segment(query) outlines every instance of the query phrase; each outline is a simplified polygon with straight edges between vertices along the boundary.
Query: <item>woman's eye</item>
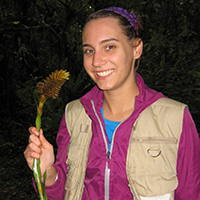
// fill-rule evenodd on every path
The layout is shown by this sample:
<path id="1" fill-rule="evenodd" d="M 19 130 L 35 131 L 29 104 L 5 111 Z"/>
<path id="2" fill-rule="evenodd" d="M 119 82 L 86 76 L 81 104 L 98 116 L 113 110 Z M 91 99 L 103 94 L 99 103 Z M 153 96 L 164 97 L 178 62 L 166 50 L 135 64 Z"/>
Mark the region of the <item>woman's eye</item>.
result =
<path id="1" fill-rule="evenodd" d="M 94 53 L 94 50 L 90 49 L 86 49 L 85 51 L 84 49 L 84 54 L 90 54 Z"/>
<path id="2" fill-rule="evenodd" d="M 113 50 L 115 47 L 116 46 L 110 45 L 106 47 L 106 50 Z"/>

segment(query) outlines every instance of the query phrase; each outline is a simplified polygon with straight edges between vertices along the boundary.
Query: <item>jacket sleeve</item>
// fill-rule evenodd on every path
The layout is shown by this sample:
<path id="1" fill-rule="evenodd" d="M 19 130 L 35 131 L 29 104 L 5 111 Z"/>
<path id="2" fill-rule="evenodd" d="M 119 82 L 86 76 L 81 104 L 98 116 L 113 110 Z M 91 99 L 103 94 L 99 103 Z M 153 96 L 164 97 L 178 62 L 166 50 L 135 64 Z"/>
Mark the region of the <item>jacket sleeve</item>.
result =
<path id="1" fill-rule="evenodd" d="M 183 123 L 183 127 L 179 145 L 177 161 L 177 172 L 178 180 L 179 182 L 178 187 L 175 192 L 175 200 L 189 200 L 187 199 L 196 200 L 200 200 L 200 140 L 194 122 L 190 113 L 188 109 L 186 108 L 184 112 Z"/>
<path id="2" fill-rule="evenodd" d="M 63 115 L 63 117 L 61 121 L 58 133 L 57 138 L 56 140 L 58 149 L 56 157 L 56 161 L 54 165 L 56 169 L 58 174 L 58 178 L 53 185 L 49 186 L 46 187 L 46 189 L 48 200 L 63 200 L 65 195 L 65 186 L 67 170 L 66 159 L 67 161 L 67 150 L 70 139 L 70 138 L 66 125 L 65 119 L 65 115 Z"/>

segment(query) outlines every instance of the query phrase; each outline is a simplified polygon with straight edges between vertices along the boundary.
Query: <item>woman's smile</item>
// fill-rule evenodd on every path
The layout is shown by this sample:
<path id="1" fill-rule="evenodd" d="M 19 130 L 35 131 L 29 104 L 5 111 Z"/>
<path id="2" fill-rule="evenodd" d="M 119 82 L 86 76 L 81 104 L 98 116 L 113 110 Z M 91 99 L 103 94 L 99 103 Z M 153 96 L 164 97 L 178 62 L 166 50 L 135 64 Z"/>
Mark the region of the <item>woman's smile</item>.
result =
<path id="1" fill-rule="evenodd" d="M 113 73 L 114 70 L 107 70 L 105 71 L 97 72 L 96 74 L 100 77 L 106 77 Z"/>

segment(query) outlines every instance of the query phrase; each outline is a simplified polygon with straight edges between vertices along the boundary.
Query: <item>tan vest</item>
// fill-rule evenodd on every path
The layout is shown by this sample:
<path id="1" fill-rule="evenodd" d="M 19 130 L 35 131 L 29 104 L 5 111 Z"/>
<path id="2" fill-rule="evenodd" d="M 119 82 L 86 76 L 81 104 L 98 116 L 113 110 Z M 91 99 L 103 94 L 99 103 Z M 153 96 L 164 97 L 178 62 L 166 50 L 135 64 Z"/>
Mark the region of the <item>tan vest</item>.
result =
<path id="1" fill-rule="evenodd" d="M 144 110 L 138 117 L 133 126 L 128 148 L 126 166 L 126 171 L 130 189 L 133 195 L 134 200 L 174 200 L 174 190 L 178 187 L 178 182 L 176 174 L 177 155 L 178 149 L 179 141 L 182 130 L 183 113 L 186 105 L 180 103 L 170 99 L 165 98 L 161 98 Z M 79 100 L 76 100 L 66 105 L 65 117 L 68 130 L 71 136 L 70 143 L 68 147 L 68 158 L 66 162 L 68 169 L 67 179 L 65 187 L 66 191 L 65 200 L 80 200 L 82 197 L 83 187 L 85 176 L 89 147 L 92 135 L 91 124 L 91 120 L 85 112 L 85 110 Z"/>

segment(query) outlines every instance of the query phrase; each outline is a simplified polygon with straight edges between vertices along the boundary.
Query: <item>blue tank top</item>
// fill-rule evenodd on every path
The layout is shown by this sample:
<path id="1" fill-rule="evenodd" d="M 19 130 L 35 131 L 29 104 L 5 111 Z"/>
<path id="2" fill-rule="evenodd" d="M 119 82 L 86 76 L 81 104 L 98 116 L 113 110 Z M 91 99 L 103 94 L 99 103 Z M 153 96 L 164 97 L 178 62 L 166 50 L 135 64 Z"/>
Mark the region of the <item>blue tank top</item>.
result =
<path id="1" fill-rule="evenodd" d="M 120 123 L 120 122 L 111 121 L 104 118 L 103 113 L 103 106 L 100 111 L 104 121 L 106 129 L 106 133 L 108 137 L 109 141 L 109 150 L 107 151 L 110 151 L 111 144 L 112 138 L 114 131 L 116 128 Z"/>

